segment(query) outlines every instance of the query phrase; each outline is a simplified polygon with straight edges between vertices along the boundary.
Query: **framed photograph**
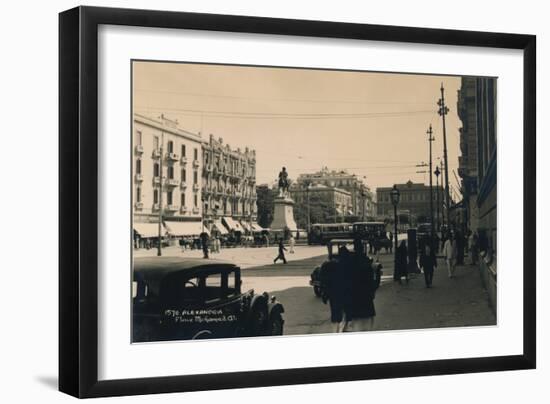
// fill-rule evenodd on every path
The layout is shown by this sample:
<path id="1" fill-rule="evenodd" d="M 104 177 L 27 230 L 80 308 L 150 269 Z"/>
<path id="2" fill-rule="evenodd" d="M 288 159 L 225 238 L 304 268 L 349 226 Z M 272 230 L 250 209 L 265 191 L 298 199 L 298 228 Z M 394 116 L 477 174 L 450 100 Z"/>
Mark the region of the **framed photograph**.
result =
<path id="1" fill-rule="evenodd" d="M 158 11 L 80 7 L 60 13 L 60 135 L 60 259 L 59 390 L 81 398 L 524 369 L 536 367 L 535 69 L 536 38 L 526 35 Z"/>

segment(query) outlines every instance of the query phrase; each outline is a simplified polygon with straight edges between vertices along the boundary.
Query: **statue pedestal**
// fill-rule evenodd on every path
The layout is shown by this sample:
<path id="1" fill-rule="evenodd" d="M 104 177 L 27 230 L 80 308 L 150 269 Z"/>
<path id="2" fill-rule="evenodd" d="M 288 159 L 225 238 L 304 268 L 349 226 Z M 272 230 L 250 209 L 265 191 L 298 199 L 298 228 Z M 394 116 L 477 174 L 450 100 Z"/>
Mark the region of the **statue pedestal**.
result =
<path id="1" fill-rule="evenodd" d="M 282 230 L 287 227 L 294 232 L 297 230 L 297 225 L 294 218 L 293 211 L 294 201 L 290 197 L 282 196 L 277 196 L 274 200 L 274 212 L 273 221 L 270 227 L 273 230 Z"/>

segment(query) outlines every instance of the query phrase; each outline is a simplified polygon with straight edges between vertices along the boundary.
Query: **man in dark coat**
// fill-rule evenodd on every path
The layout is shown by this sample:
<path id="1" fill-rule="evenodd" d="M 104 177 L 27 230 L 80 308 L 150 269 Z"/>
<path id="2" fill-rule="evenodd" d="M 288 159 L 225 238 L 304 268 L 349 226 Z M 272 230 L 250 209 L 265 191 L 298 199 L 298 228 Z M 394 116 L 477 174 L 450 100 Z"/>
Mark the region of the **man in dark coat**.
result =
<path id="1" fill-rule="evenodd" d="M 284 246 L 283 241 L 284 240 L 280 239 L 278 245 L 278 254 L 276 258 L 274 260 L 274 264 L 280 259 L 282 259 L 284 264 L 287 264 L 287 261 L 284 252 L 286 249 Z"/>
<path id="2" fill-rule="evenodd" d="M 362 241 L 358 239 L 354 241 L 354 248 L 355 252 L 352 259 L 352 271 L 351 275 L 352 283 L 352 321 L 347 321 L 345 331 L 367 331 L 372 329 L 374 324 L 374 318 L 376 314 L 374 304 L 375 292 L 378 286 L 377 277 L 372 264 L 372 260 L 365 254 Z"/>
<path id="3" fill-rule="evenodd" d="M 203 253 L 203 258 L 208 259 L 209 257 L 208 243 L 209 239 L 208 235 L 206 232 L 202 232 L 200 235 L 201 244 Z"/>
<path id="4" fill-rule="evenodd" d="M 437 262 L 434 249 L 430 248 L 430 245 L 426 245 L 424 250 L 421 252 L 420 261 L 420 265 L 423 270 L 424 274 L 426 287 L 429 288 L 432 286 L 433 276 L 434 270 L 437 266 Z"/>
<path id="5" fill-rule="evenodd" d="M 396 251 L 396 259 L 394 277 L 394 281 L 398 281 L 401 285 L 401 278 L 404 276 L 406 279 L 407 284 L 409 280 L 408 275 L 408 262 L 407 258 L 408 254 L 407 250 L 406 241 L 402 240 L 399 246 Z"/>
<path id="6" fill-rule="evenodd" d="M 336 333 L 345 331 L 346 324 L 352 320 L 352 297 L 351 256 L 348 249 L 342 245 L 339 249 L 337 258 L 322 264 L 320 272 L 321 282 L 323 294 L 322 298 L 324 303 L 329 303 L 331 312 L 331 322 Z"/>

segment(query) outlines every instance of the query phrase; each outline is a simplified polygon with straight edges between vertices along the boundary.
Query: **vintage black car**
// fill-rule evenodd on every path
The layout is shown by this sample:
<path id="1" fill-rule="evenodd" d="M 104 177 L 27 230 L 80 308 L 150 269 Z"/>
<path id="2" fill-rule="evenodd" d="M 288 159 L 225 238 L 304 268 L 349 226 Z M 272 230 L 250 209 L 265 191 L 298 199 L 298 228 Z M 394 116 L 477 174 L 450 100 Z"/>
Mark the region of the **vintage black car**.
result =
<path id="1" fill-rule="evenodd" d="M 224 261 L 170 257 L 145 257 L 135 259 L 134 264 L 132 342 L 139 342 L 262 336 L 283 334 L 283 306 L 273 297 L 269 297 L 267 293 L 257 294 L 252 290 L 241 292 L 241 275 L 239 266 Z"/>
<path id="2" fill-rule="evenodd" d="M 314 269 L 310 276 L 310 284 L 313 288 L 314 295 L 321 298 L 324 294 L 322 278 L 322 270 L 329 267 L 328 266 L 337 264 L 338 258 L 338 252 L 341 246 L 345 246 L 349 251 L 353 253 L 354 240 L 350 239 L 337 239 L 335 240 L 331 240 L 327 242 L 328 256 L 326 261 L 325 261 Z M 379 284 L 382 276 L 381 265 L 374 266 L 377 283 Z M 363 250 L 367 252 L 368 240 L 362 240 L 363 244 Z"/>

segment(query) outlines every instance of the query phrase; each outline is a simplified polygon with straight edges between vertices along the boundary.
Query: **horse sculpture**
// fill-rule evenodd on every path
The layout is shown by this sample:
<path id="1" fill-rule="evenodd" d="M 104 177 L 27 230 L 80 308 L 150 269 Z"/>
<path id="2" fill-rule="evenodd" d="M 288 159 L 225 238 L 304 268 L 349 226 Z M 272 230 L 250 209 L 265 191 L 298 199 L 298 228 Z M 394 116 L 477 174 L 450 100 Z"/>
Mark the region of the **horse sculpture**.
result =
<path id="1" fill-rule="evenodd" d="M 278 184 L 279 192 L 279 196 L 283 197 L 288 196 L 289 188 L 290 182 L 289 184 L 288 174 L 285 167 L 283 167 L 281 172 L 279 174 Z"/>

